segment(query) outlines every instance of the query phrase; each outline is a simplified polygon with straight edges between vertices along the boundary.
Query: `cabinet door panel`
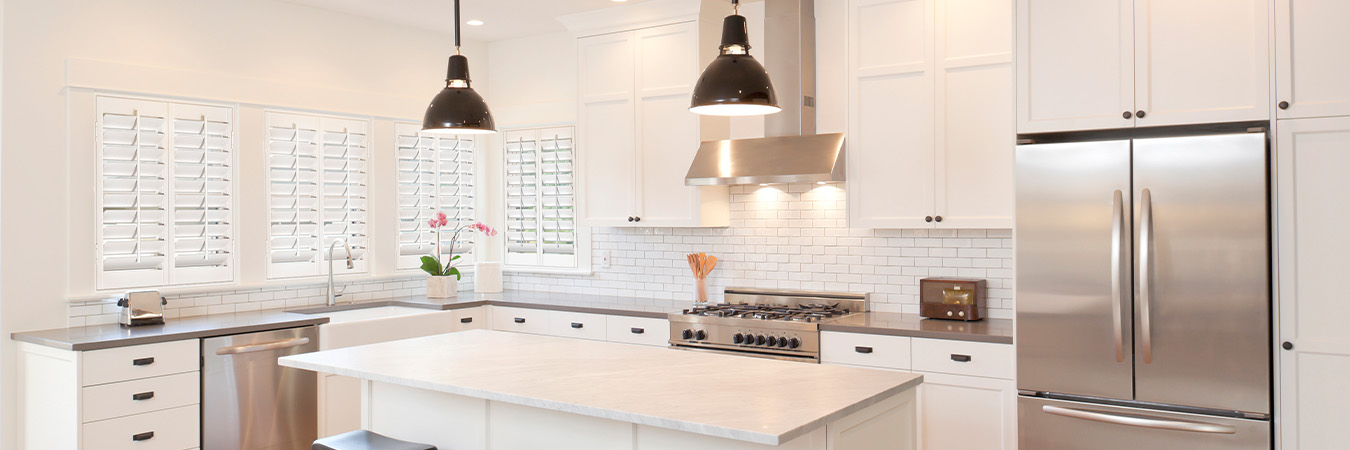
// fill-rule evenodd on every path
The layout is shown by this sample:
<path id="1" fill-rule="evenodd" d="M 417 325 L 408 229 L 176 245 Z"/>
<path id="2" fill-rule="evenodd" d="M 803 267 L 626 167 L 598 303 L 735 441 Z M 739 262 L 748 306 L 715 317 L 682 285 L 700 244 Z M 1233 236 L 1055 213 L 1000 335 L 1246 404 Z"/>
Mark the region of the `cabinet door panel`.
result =
<path id="1" fill-rule="evenodd" d="M 1279 340 L 1292 343 L 1292 350 L 1279 350 L 1280 370 L 1277 415 L 1280 419 L 1282 449 L 1338 448 L 1350 439 L 1350 431 L 1339 418 L 1344 417 L 1344 406 L 1350 403 L 1350 390 L 1326 388 L 1343 382 L 1346 373 L 1350 373 L 1350 329 L 1335 319 L 1350 314 L 1350 302 L 1339 282 L 1350 269 L 1350 239 L 1345 238 L 1344 225 L 1350 218 L 1350 179 L 1345 178 L 1344 169 L 1350 166 L 1350 118 L 1280 120 L 1277 146 L 1278 270 Z"/>
<path id="2" fill-rule="evenodd" d="M 579 187 L 582 191 L 582 223 L 587 226 L 630 226 L 628 218 L 634 216 L 635 202 L 634 192 L 636 160 L 635 116 L 633 95 L 634 75 L 633 33 L 620 33 L 579 39 L 580 79 L 581 88 L 578 135 L 579 139 L 576 157 L 581 177 Z"/>
<path id="3" fill-rule="evenodd" d="M 1016 448 L 1016 397 L 1014 381 L 924 372 L 914 372 L 924 375 L 924 381 L 919 390 L 919 403 L 921 422 L 921 448 L 928 450 L 1010 450 Z"/>
<path id="4" fill-rule="evenodd" d="M 1350 2 L 1342 0 L 1277 0 L 1276 14 L 1277 92 L 1276 100 L 1289 102 L 1288 109 L 1276 111 L 1279 118 L 1321 117 L 1350 115 L 1350 84 L 1345 81 L 1350 71 L 1350 58 L 1345 57 L 1350 48 L 1350 27 L 1346 27 L 1346 18 L 1350 17 Z"/>
<path id="5" fill-rule="evenodd" d="M 932 0 L 855 0 L 850 3 L 849 20 L 851 37 L 850 56 L 850 121 L 848 167 L 848 192 L 852 226 L 879 228 L 920 228 L 932 226 L 923 220 L 934 212 L 933 97 Z"/>
<path id="6" fill-rule="evenodd" d="M 944 218 L 938 228 L 1011 228 L 1013 212 L 1013 163 L 1015 126 L 1012 59 L 1013 17 L 1011 0 L 945 0 L 938 2 L 936 10 L 936 151 L 936 214 Z"/>
<path id="7" fill-rule="evenodd" d="M 1135 0 L 1135 72 L 1136 108 L 1147 113 L 1145 117 L 1136 119 L 1136 126 L 1151 126 L 1269 119 L 1269 0 Z"/>
<path id="8" fill-rule="evenodd" d="M 645 29 L 637 32 L 637 104 L 639 155 L 638 177 L 639 206 L 635 215 L 641 218 L 639 226 L 699 226 L 700 188 L 684 185 L 685 177 L 699 146 L 699 117 L 688 110 L 694 82 L 698 77 L 698 39 L 697 24 L 690 22 Z"/>
<path id="9" fill-rule="evenodd" d="M 1133 0 L 1017 0 L 1018 133 L 1026 133 L 1130 127 L 1134 125 L 1134 119 L 1124 117 L 1123 112 L 1134 111 Z"/>

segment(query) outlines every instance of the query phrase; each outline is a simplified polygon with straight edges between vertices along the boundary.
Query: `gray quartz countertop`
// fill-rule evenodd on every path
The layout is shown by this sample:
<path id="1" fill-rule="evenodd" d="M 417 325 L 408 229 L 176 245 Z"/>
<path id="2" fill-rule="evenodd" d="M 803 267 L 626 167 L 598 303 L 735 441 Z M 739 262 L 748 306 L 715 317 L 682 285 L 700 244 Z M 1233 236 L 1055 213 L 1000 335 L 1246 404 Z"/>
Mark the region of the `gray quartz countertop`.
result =
<path id="1" fill-rule="evenodd" d="M 840 418 L 920 385 L 922 375 L 889 371 L 814 364 L 566 338 L 484 330 L 472 330 L 284 357 L 279 359 L 280 365 L 446 393 L 770 445 L 787 442 Z"/>
<path id="2" fill-rule="evenodd" d="M 832 331 L 890 335 L 952 340 L 1012 344 L 1014 337 L 1013 321 L 1006 319 L 986 319 L 972 322 L 931 319 L 925 319 L 915 314 L 883 313 L 872 312 L 864 314 L 849 316 L 821 324 L 821 331 Z"/>
<path id="3" fill-rule="evenodd" d="M 124 327 L 119 324 L 107 324 L 13 333 L 11 337 L 15 340 L 66 350 L 84 351 L 181 340 L 317 325 L 329 322 L 327 317 L 291 313 L 278 310 L 268 310 L 187 317 L 167 320 L 165 324 L 133 327 Z"/>

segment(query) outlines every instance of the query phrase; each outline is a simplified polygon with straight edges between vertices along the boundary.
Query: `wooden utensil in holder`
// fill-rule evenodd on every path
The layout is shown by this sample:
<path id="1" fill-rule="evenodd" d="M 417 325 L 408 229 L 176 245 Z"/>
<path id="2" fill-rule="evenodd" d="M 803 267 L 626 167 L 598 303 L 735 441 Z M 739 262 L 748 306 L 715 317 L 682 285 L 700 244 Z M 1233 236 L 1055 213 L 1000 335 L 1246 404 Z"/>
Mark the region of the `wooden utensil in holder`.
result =
<path id="1" fill-rule="evenodd" d="M 716 267 L 717 259 L 715 256 L 710 256 L 704 253 L 692 253 L 686 255 L 692 272 L 694 276 L 694 302 L 696 306 L 703 306 L 707 304 L 707 292 L 705 278 Z"/>
<path id="2" fill-rule="evenodd" d="M 925 278 L 920 280 L 920 315 L 926 318 L 950 320 L 975 321 L 983 319 L 987 312 L 986 299 L 986 280 L 969 278 Z"/>

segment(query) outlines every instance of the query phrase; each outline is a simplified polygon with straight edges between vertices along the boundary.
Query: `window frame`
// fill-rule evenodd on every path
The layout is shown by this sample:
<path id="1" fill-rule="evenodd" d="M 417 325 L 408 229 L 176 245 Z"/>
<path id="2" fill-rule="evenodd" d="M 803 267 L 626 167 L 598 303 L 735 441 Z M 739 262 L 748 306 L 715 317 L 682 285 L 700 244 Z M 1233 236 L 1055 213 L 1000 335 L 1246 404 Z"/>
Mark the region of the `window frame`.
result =
<path id="1" fill-rule="evenodd" d="M 420 272 L 420 256 L 431 256 L 433 252 L 422 255 L 402 255 L 402 211 L 403 207 L 399 202 L 401 184 L 399 163 L 404 160 L 397 155 L 401 147 L 398 141 L 405 135 L 400 129 L 414 128 L 414 135 L 419 139 L 429 138 L 440 139 L 441 135 L 421 131 L 421 124 L 409 121 L 394 121 L 393 145 L 394 155 L 394 213 L 392 219 L 395 232 L 393 238 L 395 260 L 395 271 L 401 273 L 413 273 Z M 482 167 L 484 167 L 484 148 L 488 140 L 486 135 L 478 134 L 447 134 L 443 136 L 453 136 L 458 139 L 473 141 L 472 157 L 473 169 L 471 173 L 473 178 L 472 193 L 472 218 L 464 225 L 482 221 L 484 209 L 482 204 L 483 196 Z M 485 240 L 477 233 L 465 232 L 469 234 L 461 235 L 460 241 L 471 240 L 473 244 L 468 253 L 461 253 L 462 257 L 456 264 L 462 274 L 471 274 Z M 434 197 L 436 203 L 435 212 L 443 211 L 444 207 L 440 201 L 441 197 L 438 192 Z"/>
<path id="2" fill-rule="evenodd" d="M 588 275 L 592 274 L 591 247 L 591 235 L 589 227 L 583 226 L 577 214 L 582 210 L 582 197 L 578 189 L 581 175 L 577 164 L 577 128 L 574 123 L 552 125 L 515 127 L 501 130 L 501 162 L 499 171 L 502 206 L 500 215 L 502 236 L 500 247 L 503 272 L 575 275 Z M 532 133 L 536 144 L 536 168 L 533 174 L 542 181 L 544 172 L 543 161 L 543 133 L 563 129 L 569 134 L 572 145 L 572 196 L 574 247 L 570 262 L 566 262 L 560 255 L 545 253 L 542 242 L 536 241 L 537 250 L 533 253 L 513 253 L 510 249 L 510 167 L 508 147 L 512 141 L 508 137 L 520 133 Z M 535 222 L 542 224 L 544 217 L 542 203 L 536 203 Z M 542 186 L 543 182 L 537 182 L 537 186 Z M 537 198 L 542 198 L 542 194 L 537 194 Z"/>

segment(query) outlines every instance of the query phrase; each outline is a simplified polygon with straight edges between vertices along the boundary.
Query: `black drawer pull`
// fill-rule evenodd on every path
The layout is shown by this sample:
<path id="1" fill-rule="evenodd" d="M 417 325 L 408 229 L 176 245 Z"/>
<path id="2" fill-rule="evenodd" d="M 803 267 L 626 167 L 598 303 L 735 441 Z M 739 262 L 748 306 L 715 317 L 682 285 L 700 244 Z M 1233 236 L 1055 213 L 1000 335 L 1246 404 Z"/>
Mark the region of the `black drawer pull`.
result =
<path id="1" fill-rule="evenodd" d="M 950 359 L 957 362 L 970 362 L 973 358 L 969 355 L 951 354 Z"/>
<path id="2" fill-rule="evenodd" d="M 471 323 L 473 320 L 473 318 L 471 317 L 464 317 L 460 319 L 460 323 Z"/>
<path id="3" fill-rule="evenodd" d="M 156 361 L 154 357 L 148 357 L 146 358 L 134 359 L 131 363 L 135 366 L 144 366 L 152 364 Z"/>
<path id="4" fill-rule="evenodd" d="M 154 433 L 155 432 L 152 431 L 133 435 L 132 438 L 133 441 L 143 441 L 151 439 L 154 437 Z"/>
<path id="5" fill-rule="evenodd" d="M 631 333 L 636 334 L 642 334 L 646 333 L 644 328 L 633 327 L 635 328 L 630 328 Z"/>
<path id="6" fill-rule="evenodd" d="M 873 352 L 873 348 L 872 347 L 860 346 L 855 346 L 855 350 L 857 353 L 868 354 L 872 353 Z"/>
<path id="7" fill-rule="evenodd" d="M 575 329 L 579 329 L 583 328 L 583 323 L 572 322 L 570 326 Z"/>
<path id="8" fill-rule="evenodd" d="M 526 319 L 524 318 L 517 317 L 513 319 L 515 323 L 525 323 Z"/>
<path id="9" fill-rule="evenodd" d="M 142 401 L 152 399 L 155 395 L 153 391 L 138 393 L 132 395 L 132 399 L 135 401 Z"/>

